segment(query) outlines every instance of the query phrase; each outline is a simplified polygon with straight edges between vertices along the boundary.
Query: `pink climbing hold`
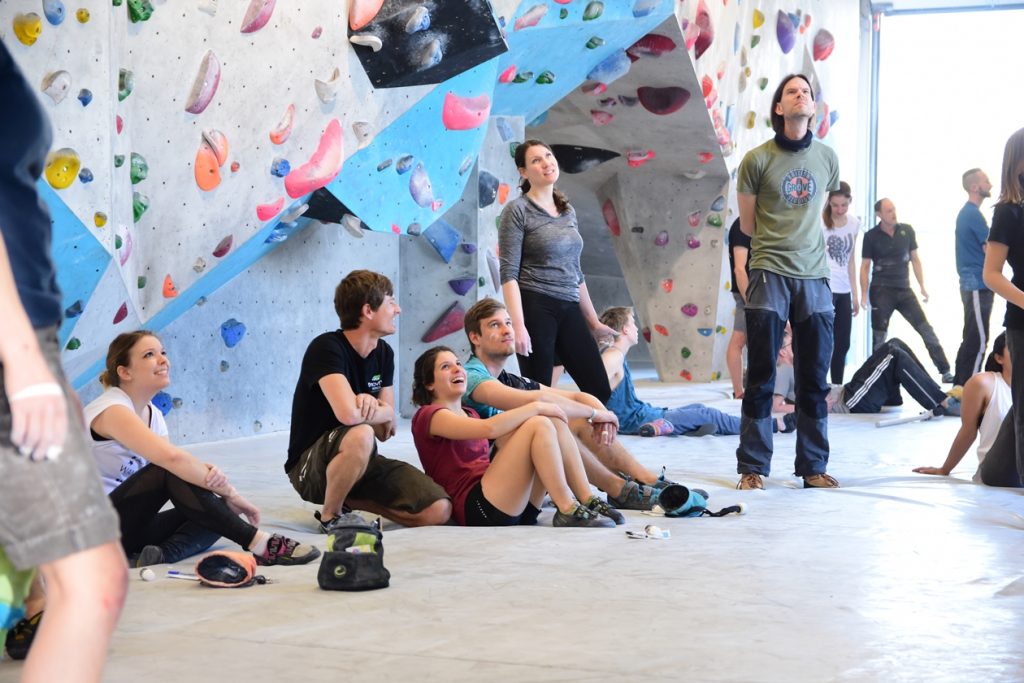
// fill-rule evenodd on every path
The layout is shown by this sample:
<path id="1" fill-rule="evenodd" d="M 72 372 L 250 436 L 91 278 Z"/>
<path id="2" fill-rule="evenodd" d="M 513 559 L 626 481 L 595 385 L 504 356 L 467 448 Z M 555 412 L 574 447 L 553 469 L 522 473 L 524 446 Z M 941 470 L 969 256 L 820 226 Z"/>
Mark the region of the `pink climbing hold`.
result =
<path id="1" fill-rule="evenodd" d="M 814 61 L 822 61 L 828 58 L 831 54 L 834 48 L 834 37 L 830 32 L 824 29 L 820 29 L 813 39 L 813 57 Z"/>
<path id="2" fill-rule="evenodd" d="M 229 235 L 220 241 L 212 253 L 213 256 L 217 258 L 222 258 L 229 252 L 233 244 L 233 235 Z"/>
<path id="3" fill-rule="evenodd" d="M 687 50 L 693 49 L 700 35 L 701 31 L 700 27 L 696 23 L 683 20 L 683 31 L 684 43 Z"/>
<path id="4" fill-rule="evenodd" d="M 517 71 L 517 67 L 514 65 L 512 65 L 507 68 L 500 74 L 498 79 L 499 83 L 507 84 L 513 82 L 515 78 Z"/>
<path id="5" fill-rule="evenodd" d="M 123 118 L 119 115 L 116 115 L 115 121 L 117 134 L 121 134 L 123 130 L 124 124 Z"/>
<path id="6" fill-rule="evenodd" d="M 285 189 L 289 196 L 297 198 L 325 186 L 337 177 L 343 165 L 343 135 L 341 125 L 338 119 L 332 119 L 328 124 L 321 138 L 318 148 L 309 161 L 288 174 L 285 179 Z"/>
<path id="7" fill-rule="evenodd" d="M 514 32 L 526 28 L 536 26 L 542 18 L 546 15 L 549 7 L 545 4 L 537 4 L 532 7 L 515 21 L 514 26 Z"/>
<path id="8" fill-rule="evenodd" d="M 487 93 L 474 97 L 465 97 L 456 95 L 449 91 L 445 97 L 442 112 L 442 122 L 447 130 L 470 130 L 478 127 L 486 122 L 490 114 L 491 106 L 491 101 Z"/>
<path id="9" fill-rule="evenodd" d="M 279 145 L 285 142 L 291 134 L 293 127 L 295 108 L 294 104 L 290 104 L 276 127 L 270 131 L 269 136 L 273 144 Z"/>
<path id="10" fill-rule="evenodd" d="M 119 262 L 122 267 L 126 264 L 132 253 L 133 247 L 133 240 L 130 230 L 127 229 L 122 240 L 122 245 L 120 251 Z"/>
<path id="11" fill-rule="evenodd" d="M 604 126 L 609 124 L 614 118 L 613 114 L 599 110 L 591 110 L 590 114 L 592 121 L 595 126 Z"/>
<path id="12" fill-rule="evenodd" d="M 661 287 L 665 293 L 671 293 L 674 285 L 673 279 L 669 278 L 661 280 Z"/>
<path id="13" fill-rule="evenodd" d="M 123 302 L 115 314 L 112 320 L 112 324 L 117 324 L 123 321 L 127 317 L 128 311 L 126 302 Z"/>
<path id="14" fill-rule="evenodd" d="M 440 316 L 421 338 L 421 342 L 428 343 L 435 341 L 455 332 L 463 329 L 465 312 L 462 306 L 456 301 Z"/>
<path id="15" fill-rule="evenodd" d="M 606 84 L 599 82 L 594 82 L 592 83 L 588 83 L 581 87 L 581 91 L 585 94 L 593 96 L 597 96 L 602 94 L 608 90 Z"/>
<path id="16" fill-rule="evenodd" d="M 694 317 L 698 314 L 699 310 L 698 306 L 692 303 L 688 303 L 681 307 L 681 311 L 685 316 L 690 317 Z"/>
<path id="17" fill-rule="evenodd" d="M 693 212 L 688 215 L 688 224 L 692 227 L 696 227 L 700 224 L 702 216 L 702 212 L 698 210 L 698 211 Z"/>
<path id="18" fill-rule="evenodd" d="M 676 45 L 672 39 L 666 36 L 654 33 L 646 35 L 638 40 L 633 45 L 626 49 L 627 54 L 631 60 L 635 61 L 641 57 L 650 57 L 657 58 L 675 49 Z"/>
<path id="19" fill-rule="evenodd" d="M 827 103 L 823 103 L 823 109 L 820 123 L 817 129 L 816 134 L 819 139 L 825 138 L 829 134 L 831 124 L 829 108 Z"/>
<path id="20" fill-rule="evenodd" d="M 353 31 L 358 31 L 373 21 L 384 3 L 384 0 L 350 0 L 349 13 L 349 22 L 350 26 Z"/>
<path id="21" fill-rule="evenodd" d="M 257 216 L 259 220 L 265 222 L 270 220 L 280 212 L 284 204 L 285 199 L 283 196 L 270 203 L 257 205 L 256 210 Z"/>
<path id="22" fill-rule="evenodd" d="M 251 0 L 240 29 L 240 33 L 253 33 L 264 27 L 270 19 L 276 4 L 276 0 Z"/>
<path id="23" fill-rule="evenodd" d="M 694 23 L 699 27 L 700 31 L 694 44 L 695 50 L 695 58 L 699 59 L 710 46 L 714 39 L 714 29 L 709 12 L 704 0 L 700 0 L 697 11 Z"/>
<path id="24" fill-rule="evenodd" d="M 626 155 L 628 167 L 636 168 L 655 158 L 657 154 L 652 150 L 649 149 L 645 150 L 636 150 L 628 151 Z"/>
<path id="25" fill-rule="evenodd" d="M 621 233 L 621 227 L 614 205 L 610 199 L 606 199 L 602 205 L 602 213 L 605 221 L 610 231 L 613 236 L 619 236 Z"/>
<path id="26" fill-rule="evenodd" d="M 194 114 L 200 114 L 205 110 L 212 100 L 219 85 L 221 74 L 221 66 L 218 58 L 212 50 L 208 50 L 202 61 L 186 104 L 185 110 Z"/>

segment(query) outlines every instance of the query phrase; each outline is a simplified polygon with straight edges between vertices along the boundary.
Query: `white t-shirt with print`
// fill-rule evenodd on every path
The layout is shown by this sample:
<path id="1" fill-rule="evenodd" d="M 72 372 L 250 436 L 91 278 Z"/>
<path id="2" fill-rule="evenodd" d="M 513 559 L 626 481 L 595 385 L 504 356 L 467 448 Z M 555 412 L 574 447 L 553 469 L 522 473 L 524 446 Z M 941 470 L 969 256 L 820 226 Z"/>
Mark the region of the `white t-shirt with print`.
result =
<path id="1" fill-rule="evenodd" d="M 113 406 L 123 406 L 134 412 L 134 407 L 129 396 L 121 388 L 111 387 L 84 408 L 86 424 L 89 434 L 92 453 L 99 468 L 105 491 L 108 495 L 123 482 L 149 463 L 145 458 L 129 450 L 117 441 L 97 439 L 92 430 L 92 423 L 102 412 Z M 160 437 L 167 438 L 168 432 L 164 417 L 160 410 L 151 401 L 148 405 L 149 415 L 149 428 Z"/>
<path id="2" fill-rule="evenodd" d="M 830 269 L 830 285 L 832 292 L 837 294 L 848 293 L 852 291 L 848 268 L 849 260 L 854 257 L 854 251 L 856 240 L 861 228 L 860 219 L 847 215 L 847 225 L 840 228 L 829 229 L 822 223 L 828 261 Z"/>

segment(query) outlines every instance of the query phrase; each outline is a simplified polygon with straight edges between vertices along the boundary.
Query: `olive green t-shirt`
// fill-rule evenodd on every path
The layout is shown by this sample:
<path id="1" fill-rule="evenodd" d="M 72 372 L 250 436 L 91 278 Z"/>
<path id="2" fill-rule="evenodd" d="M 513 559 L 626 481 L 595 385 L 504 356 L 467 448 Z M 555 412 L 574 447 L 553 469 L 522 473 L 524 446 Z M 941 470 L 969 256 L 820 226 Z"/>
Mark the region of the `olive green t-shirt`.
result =
<path id="1" fill-rule="evenodd" d="M 830 274 L 823 235 L 820 225 L 822 211 L 829 191 L 839 189 L 839 170 L 837 156 L 831 148 L 815 140 L 804 150 L 793 152 L 782 149 L 773 139 L 748 152 L 740 164 L 737 177 L 737 192 L 756 196 L 755 226 L 752 238 L 750 268 L 767 270 L 785 276 L 804 279 L 828 278 Z"/>

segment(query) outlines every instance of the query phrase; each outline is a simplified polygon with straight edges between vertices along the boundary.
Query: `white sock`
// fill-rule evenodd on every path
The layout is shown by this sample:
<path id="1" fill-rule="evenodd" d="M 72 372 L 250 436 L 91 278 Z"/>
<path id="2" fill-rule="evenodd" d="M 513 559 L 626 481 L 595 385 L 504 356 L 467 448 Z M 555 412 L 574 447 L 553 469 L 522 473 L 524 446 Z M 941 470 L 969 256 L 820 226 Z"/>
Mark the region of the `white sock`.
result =
<path id="1" fill-rule="evenodd" d="M 270 534 L 264 531 L 257 530 L 256 534 L 248 549 L 255 555 L 263 555 L 267 550 L 268 542 L 271 536 Z"/>

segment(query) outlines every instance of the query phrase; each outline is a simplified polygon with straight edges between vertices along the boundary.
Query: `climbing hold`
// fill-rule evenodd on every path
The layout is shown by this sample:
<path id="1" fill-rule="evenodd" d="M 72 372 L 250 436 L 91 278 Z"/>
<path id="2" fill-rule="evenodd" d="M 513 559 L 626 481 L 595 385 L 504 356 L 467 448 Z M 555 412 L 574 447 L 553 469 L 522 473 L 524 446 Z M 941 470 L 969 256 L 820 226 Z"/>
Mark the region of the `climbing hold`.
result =
<path id="1" fill-rule="evenodd" d="M 534 75 L 532 71 L 524 71 L 515 75 L 512 82 L 519 84 L 528 82 L 532 80 Z"/>
<path id="2" fill-rule="evenodd" d="M 755 30 L 760 28 L 764 24 L 765 18 L 764 14 L 759 10 L 755 9 L 753 13 L 752 20 L 753 27 Z"/>
<path id="3" fill-rule="evenodd" d="M 472 254 L 477 253 L 478 247 L 475 243 L 463 242 L 460 246 L 463 252 L 468 254 Z"/>
<path id="4" fill-rule="evenodd" d="M 599 83 L 588 83 L 581 86 L 581 91 L 585 94 L 595 96 L 602 94 L 607 91 L 607 86 L 603 83 L 597 82 Z"/>
<path id="5" fill-rule="evenodd" d="M 216 16 L 218 0 L 199 0 L 198 9 L 211 16 Z M 120 2 L 120 0 L 115 0 L 115 2 Z"/>
<path id="6" fill-rule="evenodd" d="M 406 230 L 406 234 L 413 236 L 418 236 L 422 233 L 422 229 L 421 224 L 417 222 L 413 222 L 408 226 Z"/>
<path id="7" fill-rule="evenodd" d="M 554 84 L 556 76 L 549 70 L 545 70 L 538 76 L 535 82 L 539 84 Z"/>
<path id="8" fill-rule="evenodd" d="M 329 104 L 335 100 L 341 77 L 341 70 L 336 66 L 330 77 L 326 80 L 314 79 L 314 87 L 318 98 L 325 104 Z"/>
<path id="9" fill-rule="evenodd" d="M 714 39 L 714 29 L 710 14 L 707 8 L 704 0 L 700 0 L 697 10 L 694 22 L 700 30 L 700 32 L 694 44 L 695 52 L 695 58 L 699 59 L 711 45 Z"/>
<path id="10" fill-rule="evenodd" d="M 287 227 L 279 224 L 274 227 L 264 241 L 265 244 L 276 244 L 285 241 L 289 236 Z"/>
<path id="11" fill-rule="evenodd" d="M 549 7 L 545 4 L 538 4 L 531 7 L 516 20 L 514 24 L 513 30 L 516 31 L 526 28 L 536 26 L 541 19 L 546 15 Z"/>
<path id="12" fill-rule="evenodd" d="M 508 122 L 507 118 L 503 117 L 496 117 L 495 120 L 496 127 L 503 142 L 507 142 L 511 140 L 516 136 L 511 126 Z"/>
<path id="13" fill-rule="evenodd" d="M 435 341 L 455 332 L 463 329 L 465 312 L 460 303 L 456 301 L 435 321 L 422 337 L 421 342 L 428 343 Z"/>
<path id="14" fill-rule="evenodd" d="M 356 238 L 361 239 L 364 237 L 363 225 L 360 219 L 352 214 L 347 213 L 342 216 L 340 223 L 346 230 L 349 234 Z"/>
<path id="15" fill-rule="evenodd" d="M 320 38 L 323 30 L 321 26 L 316 26 L 313 30 L 311 34 L 311 38 L 315 40 Z"/>
<path id="16" fill-rule="evenodd" d="M 691 350 L 687 347 L 682 347 L 681 352 L 681 357 L 684 359 L 689 359 L 692 354 Z"/>
<path id="17" fill-rule="evenodd" d="M 282 196 L 270 203 L 257 205 L 256 210 L 257 218 L 261 221 L 265 222 L 270 220 L 280 212 L 284 204 L 285 198 Z"/>
<path id="18" fill-rule="evenodd" d="M 610 97 L 606 98 L 602 98 L 598 104 L 602 107 L 610 108 L 618 105 L 618 99 L 614 97 Z"/>
<path id="19" fill-rule="evenodd" d="M 431 24 L 429 11 L 425 6 L 419 5 L 414 9 L 409 18 L 405 23 L 404 27 L 404 31 L 410 34 L 423 31 L 429 28 Z"/>
<path id="20" fill-rule="evenodd" d="M 702 243 L 692 234 L 687 234 L 687 245 L 689 249 L 696 249 L 700 247 Z"/>
<path id="21" fill-rule="evenodd" d="M 148 175 L 148 165 L 145 159 L 138 153 L 132 152 L 130 156 L 130 180 L 133 185 L 138 183 L 145 179 Z"/>
<path id="22" fill-rule="evenodd" d="M 76 17 L 79 22 L 83 24 L 88 22 L 90 18 L 90 13 L 86 8 L 81 8 L 76 11 Z"/>
<path id="23" fill-rule="evenodd" d="M 397 160 L 396 165 L 396 172 L 401 175 L 406 173 L 412 169 L 414 158 L 412 155 L 404 155 Z"/>
<path id="24" fill-rule="evenodd" d="M 643 234 L 644 232 L 644 227 L 642 226 L 634 226 L 631 228 L 631 232 L 637 234 Z"/>
<path id="25" fill-rule="evenodd" d="M 57 190 L 65 189 L 72 184 L 80 169 L 81 163 L 78 154 L 72 148 L 61 148 L 48 154 L 45 165 L 44 174 L 50 185 Z"/>
<path id="26" fill-rule="evenodd" d="M 86 168 L 82 168 L 78 174 L 80 182 L 84 184 L 90 183 L 94 178 L 93 174 L 90 169 Z"/>
<path id="27" fill-rule="evenodd" d="M 72 305 L 65 309 L 64 314 L 65 318 L 72 319 L 77 317 L 82 314 L 83 308 L 83 302 L 80 300 L 76 300 Z"/>
<path id="28" fill-rule="evenodd" d="M 131 93 L 134 87 L 134 81 L 133 72 L 127 69 L 121 68 L 119 70 L 118 85 L 118 100 L 121 101 L 125 100 Z"/>
<path id="29" fill-rule="evenodd" d="M 38 14 L 32 12 L 24 14 L 16 14 L 13 20 L 13 26 L 14 32 L 19 41 L 24 44 L 30 46 L 35 43 L 42 31 L 42 21 Z"/>
<path id="30" fill-rule="evenodd" d="M 559 18 L 565 20 L 568 16 L 568 10 L 565 8 L 561 8 L 559 11 Z M 556 2 L 558 1 L 560 0 L 556 0 Z"/>
<path id="31" fill-rule="evenodd" d="M 349 23 L 350 27 L 353 31 L 357 31 L 364 27 L 373 21 L 384 3 L 384 0 L 350 0 L 349 9 Z"/>
<path id="32" fill-rule="evenodd" d="M 560 170 L 570 174 L 582 173 L 605 162 L 620 156 L 617 152 L 598 148 L 560 144 L 552 144 L 551 149 L 558 162 Z"/>
<path id="33" fill-rule="evenodd" d="M 253 33 L 264 27 L 270 19 L 276 4 L 276 0 L 251 0 L 245 15 L 242 21 L 240 31 L 242 33 Z"/>
<path id="34" fill-rule="evenodd" d="M 816 134 L 819 139 L 826 137 L 830 129 L 831 121 L 829 111 L 828 103 L 822 103 L 823 108 L 819 125 L 817 129 Z"/>
<path id="35" fill-rule="evenodd" d="M 290 227 L 295 227 L 295 221 L 308 211 L 309 207 L 309 203 L 295 203 L 280 219 L 281 223 L 286 224 Z"/>
<path id="36" fill-rule="evenodd" d="M 646 342 L 650 343 L 651 339 L 651 329 L 648 327 L 644 327 L 641 331 L 642 335 Z"/>
<path id="37" fill-rule="evenodd" d="M 500 183 L 498 189 L 498 198 L 499 204 L 504 205 L 508 197 L 510 190 L 510 186 L 505 183 Z"/>
<path id="38" fill-rule="evenodd" d="M 692 381 L 692 373 L 688 370 L 684 369 L 680 371 L 680 377 L 688 381 Z"/>
<path id="39" fill-rule="evenodd" d="M 173 298 L 178 296 L 178 292 L 170 275 L 166 274 L 164 279 L 162 289 L 162 294 L 164 298 Z"/>
<path id="40" fill-rule="evenodd" d="M 690 50 L 695 46 L 696 42 L 700 35 L 700 29 L 695 22 L 690 22 L 683 18 L 681 25 L 683 32 L 684 43 L 686 50 Z"/>
<path id="41" fill-rule="evenodd" d="M 760 90 L 764 91 L 768 84 L 768 78 L 764 77 L 758 79 L 758 86 Z"/>
<path id="42" fill-rule="evenodd" d="M 131 255 L 133 250 L 133 240 L 131 232 L 126 226 L 123 242 L 118 235 L 115 241 L 116 248 L 120 251 L 119 258 L 119 264 L 124 267 Z"/>
<path id="43" fill-rule="evenodd" d="M 603 13 L 604 7 L 604 3 L 599 0 L 593 0 L 588 3 L 584 10 L 582 17 L 584 21 L 588 21 L 598 19 Z"/>
<path id="44" fill-rule="evenodd" d="M 654 325 L 654 330 L 659 334 L 663 336 L 669 336 L 669 331 L 665 326 L 658 324 Z"/>
<path id="45" fill-rule="evenodd" d="M 121 134 L 124 124 L 122 117 L 119 114 L 115 116 L 115 125 L 117 134 Z"/>
<path id="46" fill-rule="evenodd" d="M 647 149 L 649 150 L 631 150 L 626 153 L 628 167 L 636 168 L 655 158 L 656 154 L 653 150 Z"/>
<path id="47" fill-rule="evenodd" d="M 723 195 L 719 195 L 712 203 L 709 210 L 718 212 L 723 210 L 726 205 L 726 200 Z"/>
<path id="48" fill-rule="evenodd" d="M 717 325 L 714 331 L 718 334 L 724 334 L 728 331 L 726 327 L 722 325 Z"/>
<path id="49" fill-rule="evenodd" d="M 380 172 L 390 167 L 392 163 L 392 159 L 388 158 L 378 164 L 376 168 L 377 171 Z"/>
<path id="50" fill-rule="evenodd" d="M 714 157 L 713 153 L 706 151 L 702 151 L 697 154 L 699 163 L 706 164 L 712 161 Z"/>
<path id="51" fill-rule="evenodd" d="M 508 83 L 513 82 L 516 76 L 517 69 L 515 65 L 512 65 L 503 70 L 498 79 L 499 83 L 507 84 Z"/>
<path id="52" fill-rule="evenodd" d="M 681 307 L 681 311 L 685 316 L 689 317 L 693 317 L 697 315 L 699 311 L 697 305 L 692 303 L 688 303 Z"/>
<path id="53" fill-rule="evenodd" d="M 690 97 L 690 92 L 683 88 L 675 86 L 661 87 L 643 86 L 637 89 L 637 95 L 642 106 L 651 113 L 658 115 L 667 115 L 679 110 L 686 104 Z"/>
<path id="54" fill-rule="evenodd" d="M 220 165 L 216 154 L 208 143 L 204 140 L 200 144 L 194 163 L 194 176 L 197 186 L 203 191 L 211 191 L 221 183 Z"/>
<path id="55" fill-rule="evenodd" d="M 285 142 L 291 134 L 293 126 L 295 108 L 294 104 L 289 104 L 275 128 L 270 131 L 269 136 L 273 144 L 279 145 Z"/>
<path id="56" fill-rule="evenodd" d="M 776 31 L 779 44 L 781 49 L 784 54 L 788 54 L 795 46 L 796 38 L 796 30 L 792 18 L 786 12 L 779 10 L 777 16 L 777 20 Z"/>
<path id="57" fill-rule="evenodd" d="M 419 69 L 428 69 L 440 63 L 443 57 L 443 54 L 440 41 L 436 39 L 430 41 L 420 50 L 416 59 L 416 63 Z"/>
<path id="58" fill-rule="evenodd" d="M 229 150 L 229 143 L 224 133 L 216 129 L 207 129 L 202 132 L 202 140 L 213 152 L 217 160 L 218 166 L 223 166 L 227 161 Z"/>
<path id="59" fill-rule="evenodd" d="M 233 161 L 230 166 L 230 171 L 233 173 L 237 172 L 240 168 L 240 166 L 239 162 L 235 161 Z"/>
<path id="60" fill-rule="evenodd" d="M 626 49 L 626 53 L 635 61 L 641 57 L 650 57 L 657 58 L 673 50 L 677 47 L 674 41 L 668 37 L 660 34 L 652 33 L 644 36 L 634 43 L 633 45 Z"/>
<path id="61" fill-rule="evenodd" d="M 149 207 L 150 202 L 148 197 L 138 192 L 133 192 L 133 214 L 134 222 L 138 222 L 141 217 Z"/>
<path id="62" fill-rule="evenodd" d="M 77 98 L 81 103 L 83 107 L 89 105 L 93 99 L 93 95 L 91 91 L 87 89 L 81 89 L 79 93 Z"/>
<path id="63" fill-rule="evenodd" d="M 830 32 L 825 29 L 820 29 L 815 36 L 813 40 L 813 59 L 816 61 L 822 61 L 828 58 L 831 54 L 834 48 L 834 37 Z"/>
<path id="64" fill-rule="evenodd" d="M 499 183 L 499 179 L 491 173 L 485 170 L 480 170 L 478 180 L 478 197 L 479 207 L 483 208 L 491 205 L 496 200 Z"/>
<path id="65" fill-rule="evenodd" d="M 53 100 L 54 104 L 59 104 L 67 95 L 71 87 L 71 75 L 66 71 L 61 70 L 47 74 L 42 83 L 42 91 Z"/>
<path id="66" fill-rule="evenodd" d="M 227 361 L 223 360 L 221 361 L 220 362 L 220 371 L 222 372 L 226 372 L 230 369 L 230 365 Z"/>
<path id="67" fill-rule="evenodd" d="M 363 121 L 357 121 L 352 123 L 352 128 L 358 142 L 357 148 L 362 149 L 366 147 L 372 142 L 374 135 L 373 124 Z"/>
<path id="68" fill-rule="evenodd" d="M 750 45 L 751 49 L 755 48 L 759 43 L 761 38 L 761 36 L 756 34 L 751 37 L 751 40 Z"/>
<path id="69" fill-rule="evenodd" d="M 410 193 L 415 202 L 420 206 L 425 208 L 430 206 L 434 203 L 434 199 L 431 182 L 428 174 L 421 163 L 417 163 L 410 177 L 409 186 Z"/>
<path id="70" fill-rule="evenodd" d="M 233 318 L 230 318 L 220 325 L 220 335 L 226 347 L 231 348 L 235 347 L 242 339 L 246 332 L 246 326 L 241 322 Z"/>
<path id="71" fill-rule="evenodd" d="M 696 170 L 688 170 L 683 172 L 684 177 L 688 178 L 690 180 L 698 180 L 703 178 L 706 176 L 706 172 L 700 168 Z"/>
<path id="72" fill-rule="evenodd" d="M 223 258 L 230 250 L 233 243 L 233 235 L 228 235 L 219 242 L 212 253 L 213 256 L 217 258 Z"/>
<path id="73" fill-rule="evenodd" d="M 632 10 L 632 13 L 635 18 L 639 18 L 647 16 L 654 12 L 660 4 L 661 0 L 635 0 Z"/>
<path id="74" fill-rule="evenodd" d="M 587 80 L 598 81 L 607 85 L 627 74 L 632 63 L 625 50 L 620 49 L 611 54 L 595 66 L 587 75 Z"/>
<path id="75" fill-rule="evenodd" d="M 699 334 L 705 337 L 710 337 L 713 332 L 712 328 L 707 327 L 697 328 Z"/>
<path id="76" fill-rule="evenodd" d="M 655 237 L 654 242 L 655 246 L 664 247 L 668 244 L 669 240 L 669 233 L 666 231 L 662 231 Z"/>
<path id="77" fill-rule="evenodd" d="M 491 99 L 486 93 L 478 96 L 459 96 L 449 91 L 445 95 L 442 111 L 442 123 L 447 130 L 470 130 L 478 127 L 486 122 L 490 114 L 491 108 Z"/>
<path id="78" fill-rule="evenodd" d="M 702 211 L 694 211 L 688 215 L 688 224 L 692 227 L 697 227 L 700 223 L 702 215 Z"/>
<path id="79" fill-rule="evenodd" d="M 661 287 L 665 293 L 671 293 L 673 286 L 673 279 L 669 278 L 661 280 Z"/>
<path id="80" fill-rule="evenodd" d="M 139 276 L 137 279 L 137 287 L 138 289 L 142 289 L 146 286 L 147 282 L 147 278 L 144 276 Z"/>
<path id="81" fill-rule="evenodd" d="M 192 86 L 186 105 L 185 110 L 194 114 L 200 114 L 205 110 L 212 100 L 219 85 L 221 74 L 221 66 L 218 58 L 212 50 L 208 50 L 201 62 L 198 72 Z"/>
<path id="82" fill-rule="evenodd" d="M 595 49 L 604 45 L 605 44 L 605 40 L 597 36 L 592 36 L 585 44 L 586 48 L 591 49 Z"/>
<path id="83" fill-rule="evenodd" d="M 297 198 L 325 186 L 337 177 L 343 165 L 343 136 L 340 122 L 335 118 L 329 122 L 322 136 L 317 149 L 308 162 L 289 173 L 285 180 L 285 188 L 290 197 Z"/>
<path id="84" fill-rule="evenodd" d="M 468 277 L 464 278 L 460 278 L 448 280 L 448 284 L 455 293 L 460 296 L 464 295 L 475 285 L 477 281 L 475 277 Z"/>
<path id="85" fill-rule="evenodd" d="M 107 215 L 103 212 L 94 212 L 94 223 L 97 228 L 101 228 L 105 226 L 108 219 Z"/>
<path id="86" fill-rule="evenodd" d="M 608 125 L 614 119 L 613 115 L 607 112 L 599 110 L 591 110 L 590 114 L 592 121 L 595 126 L 601 126 Z"/>
<path id="87" fill-rule="evenodd" d="M 132 23 L 137 23 L 143 21 L 147 21 L 152 15 L 154 9 L 149 0 L 128 0 L 128 11 L 129 17 Z M 119 1 L 115 4 L 120 5 Z"/>
<path id="88" fill-rule="evenodd" d="M 364 34 L 356 34 L 349 37 L 350 43 L 360 46 L 369 47 L 374 52 L 379 52 L 382 48 L 383 44 L 381 39 L 377 36 L 371 33 L 366 33 Z"/>
<path id="89" fill-rule="evenodd" d="M 424 230 L 422 234 L 433 247 L 445 262 L 449 263 L 456 249 L 461 241 L 461 236 L 457 229 L 443 219 L 439 219 Z"/>
<path id="90" fill-rule="evenodd" d="M 289 162 L 285 159 L 278 157 L 272 161 L 270 172 L 273 176 L 284 178 L 291 170 Z"/>
<path id="91" fill-rule="evenodd" d="M 128 312 L 127 303 L 123 302 L 118 309 L 112 319 L 112 324 L 117 324 L 123 321 L 127 316 Z"/>
<path id="92" fill-rule="evenodd" d="M 66 344 L 65 349 L 69 351 L 73 351 L 79 349 L 81 346 L 81 341 L 75 337 L 71 337 Z"/>
<path id="93" fill-rule="evenodd" d="M 613 236 L 619 236 L 621 232 L 621 227 L 614 205 L 610 199 L 606 199 L 602 204 L 602 214 L 607 226 Z"/>
<path id="94" fill-rule="evenodd" d="M 723 227 L 723 221 L 721 215 L 717 213 L 712 213 L 708 215 L 706 220 L 707 224 L 713 227 L 719 228 Z"/>
<path id="95" fill-rule="evenodd" d="M 43 11 L 45 16 L 50 24 L 55 26 L 61 24 L 65 18 L 65 7 L 61 0 L 43 0 Z"/>

